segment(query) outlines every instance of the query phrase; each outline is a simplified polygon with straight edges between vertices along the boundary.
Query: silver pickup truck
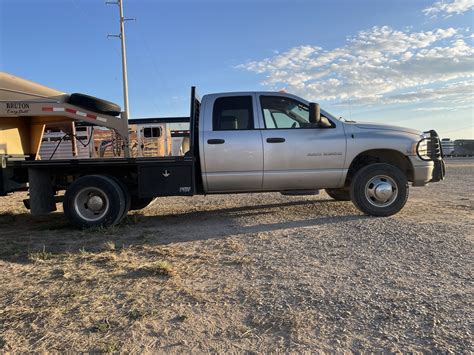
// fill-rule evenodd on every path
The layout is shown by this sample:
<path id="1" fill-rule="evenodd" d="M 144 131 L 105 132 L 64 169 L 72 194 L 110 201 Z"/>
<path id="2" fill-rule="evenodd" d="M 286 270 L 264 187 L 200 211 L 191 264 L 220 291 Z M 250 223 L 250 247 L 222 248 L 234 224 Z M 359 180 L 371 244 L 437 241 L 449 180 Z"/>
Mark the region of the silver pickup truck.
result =
<path id="1" fill-rule="evenodd" d="M 44 161 L 31 159 L 13 160 L 4 157 L 0 177 L 0 194 L 19 190 L 28 183 L 32 212 L 38 214 L 55 210 L 55 203 L 63 198 L 53 195 L 60 190 L 65 190 L 63 205 L 65 214 L 73 224 L 80 227 L 105 226 L 117 223 L 131 210 L 145 207 L 153 198 L 161 196 L 190 196 L 198 194 L 218 194 L 271 191 L 302 194 L 324 189 L 332 198 L 342 201 L 352 201 L 359 210 L 372 216 L 390 216 L 401 210 L 407 201 L 409 185 L 418 186 L 442 180 L 446 174 L 439 137 L 434 130 L 422 133 L 411 129 L 393 126 L 343 121 L 320 109 L 319 105 L 287 93 L 265 92 L 222 93 L 206 95 L 200 100 L 192 87 L 190 116 L 182 120 L 190 122 L 189 139 L 189 151 L 182 156 L 102 159 L 84 159 Z M 62 110 L 53 107 L 49 114 Z"/>
<path id="2" fill-rule="evenodd" d="M 408 196 L 408 182 L 412 182 L 413 186 L 420 186 L 443 179 L 445 172 L 439 139 L 434 131 L 422 134 L 412 129 L 378 124 L 345 122 L 320 109 L 318 105 L 286 93 L 262 92 L 246 92 L 206 95 L 202 99 L 199 129 L 200 163 L 205 193 L 214 193 L 306 190 L 323 189 L 335 200 L 351 200 L 364 213 L 376 216 L 388 216 L 397 213 L 406 203 Z"/>

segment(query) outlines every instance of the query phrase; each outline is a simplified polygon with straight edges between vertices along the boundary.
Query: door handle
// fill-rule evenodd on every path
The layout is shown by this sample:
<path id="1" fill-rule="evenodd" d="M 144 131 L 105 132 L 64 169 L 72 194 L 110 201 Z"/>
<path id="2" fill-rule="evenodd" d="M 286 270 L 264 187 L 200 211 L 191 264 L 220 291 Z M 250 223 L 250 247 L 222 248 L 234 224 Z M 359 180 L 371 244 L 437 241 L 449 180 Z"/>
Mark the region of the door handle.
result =
<path id="1" fill-rule="evenodd" d="M 223 139 L 208 139 L 207 143 L 210 144 L 224 144 L 225 142 L 225 140 Z"/>
<path id="2" fill-rule="evenodd" d="M 268 138 L 266 139 L 267 143 L 281 143 L 285 142 L 285 138 Z"/>

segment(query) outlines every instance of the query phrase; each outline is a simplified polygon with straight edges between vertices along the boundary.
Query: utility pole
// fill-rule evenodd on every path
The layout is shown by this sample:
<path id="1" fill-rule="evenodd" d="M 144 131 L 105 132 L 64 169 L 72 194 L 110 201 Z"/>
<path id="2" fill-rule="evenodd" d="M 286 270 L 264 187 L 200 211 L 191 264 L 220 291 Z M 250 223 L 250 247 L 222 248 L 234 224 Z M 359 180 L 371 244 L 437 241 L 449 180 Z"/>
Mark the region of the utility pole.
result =
<path id="1" fill-rule="evenodd" d="M 129 18 L 124 18 L 123 9 L 123 0 L 117 0 L 116 2 L 106 1 L 106 4 L 114 4 L 119 6 L 120 18 L 120 34 L 116 35 L 109 35 L 106 37 L 115 37 L 120 38 L 121 42 L 122 65 L 123 83 L 124 109 L 122 113 L 122 119 L 128 127 L 129 111 L 128 88 L 127 68 L 126 55 L 125 34 L 125 30 L 124 25 L 125 21 L 136 20 Z M 126 158 L 130 158 L 129 142 L 129 138 L 127 133 L 127 137 L 124 137 L 124 154 Z"/>

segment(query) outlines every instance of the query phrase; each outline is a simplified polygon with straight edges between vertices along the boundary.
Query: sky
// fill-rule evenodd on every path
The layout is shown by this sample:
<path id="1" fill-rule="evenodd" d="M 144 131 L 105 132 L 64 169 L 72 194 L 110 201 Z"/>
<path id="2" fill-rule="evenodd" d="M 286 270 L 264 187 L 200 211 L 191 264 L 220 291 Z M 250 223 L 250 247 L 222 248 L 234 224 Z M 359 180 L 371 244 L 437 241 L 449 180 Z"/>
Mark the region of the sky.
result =
<path id="1" fill-rule="evenodd" d="M 130 109 L 132 118 L 146 117 L 182 116 L 189 115 L 189 94 L 191 85 L 196 85 L 201 96 L 207 93 L 234 91 L 261 91 L 284 90 L 320 104 L 327 112 L 353 120 L 400 125 L 421 130 L 435 129 L 445 138 L 474 138 L 474 34 L 474 0 L 161 0 L 124 0 L 125 16 L 137 20 L 126 22 L 126 32 Z M 0 0 L 0 70 L 70 93 L 79 92 L 99 97 L 123 105 L 120 41 L 106 35 L 119 33 L 118 5 L 106 5 L 104 0 Z"/>

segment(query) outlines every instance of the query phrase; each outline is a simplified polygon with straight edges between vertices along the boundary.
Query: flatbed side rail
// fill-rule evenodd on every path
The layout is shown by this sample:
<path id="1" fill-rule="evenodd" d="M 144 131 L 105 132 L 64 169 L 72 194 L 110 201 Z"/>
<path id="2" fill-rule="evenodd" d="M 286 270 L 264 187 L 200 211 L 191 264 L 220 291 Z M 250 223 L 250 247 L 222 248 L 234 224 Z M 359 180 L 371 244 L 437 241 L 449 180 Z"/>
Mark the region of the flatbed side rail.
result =
<path id="1" fill-rule="evenodd" d="M 169 163 L 190 162 L 194 160 L 192 157 L 178 156 L 171 157 L 154 157 L 132 158 L 117 158 L 111 159 L 107 158 L 97 159 L 68 159 L 46 160 L 10 160 L 6 159 L 6 167 L 21 168 L 43 168 L 48 169 L 54 167 L 68 167 L 91 166 L 95 166 L 107 168 L 113 166 L 128 166 L 152 164 Z"/>

